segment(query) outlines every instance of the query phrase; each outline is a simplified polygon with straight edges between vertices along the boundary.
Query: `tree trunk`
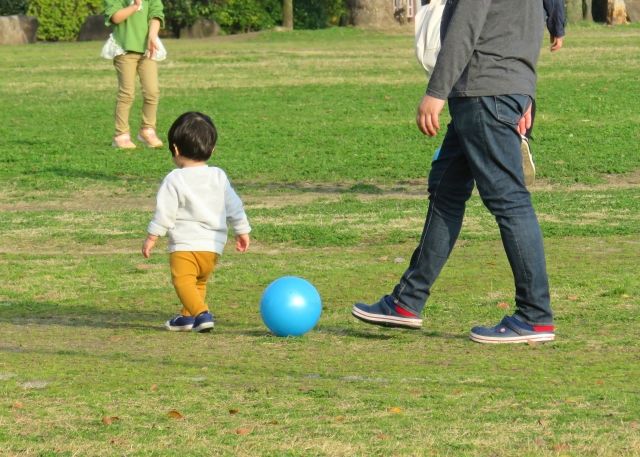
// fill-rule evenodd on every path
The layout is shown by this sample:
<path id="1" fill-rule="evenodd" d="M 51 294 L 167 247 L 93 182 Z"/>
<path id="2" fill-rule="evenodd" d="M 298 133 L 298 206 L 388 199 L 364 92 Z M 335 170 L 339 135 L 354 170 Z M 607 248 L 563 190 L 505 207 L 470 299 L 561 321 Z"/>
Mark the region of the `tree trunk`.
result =
<path id="1" fill-rule="evenodd" d="M 583 19 L 589 21 L 593 21 L 592 4 L 592 0 L 582 0 L 583 2 Z"/>
<path id="2" fill-rule="evenodd" d="M 565 0 L 566 19 L 568 23 L 574 23 L 583 20 L 583 0 Z"/>
<path id="3" fill-rule="evenodd" d="M 283 16 L 282 19 L 282 27 L 289 30 L 293 29 L 293 0 L 283 0 L 282 11 Z"/>

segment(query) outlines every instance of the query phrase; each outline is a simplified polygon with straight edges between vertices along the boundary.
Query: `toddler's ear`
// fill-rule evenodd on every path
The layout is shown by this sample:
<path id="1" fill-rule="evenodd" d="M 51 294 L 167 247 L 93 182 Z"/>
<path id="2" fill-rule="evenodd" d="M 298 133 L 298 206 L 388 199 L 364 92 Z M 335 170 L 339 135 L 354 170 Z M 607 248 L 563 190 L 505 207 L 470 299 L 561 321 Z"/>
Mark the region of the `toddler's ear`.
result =
<path id="1" fill-rule="evenodd" d="M 179 148 L 174 144 L 172 144 L 171 151 L 172 152 L 174 156 L 180 156 Z"/>

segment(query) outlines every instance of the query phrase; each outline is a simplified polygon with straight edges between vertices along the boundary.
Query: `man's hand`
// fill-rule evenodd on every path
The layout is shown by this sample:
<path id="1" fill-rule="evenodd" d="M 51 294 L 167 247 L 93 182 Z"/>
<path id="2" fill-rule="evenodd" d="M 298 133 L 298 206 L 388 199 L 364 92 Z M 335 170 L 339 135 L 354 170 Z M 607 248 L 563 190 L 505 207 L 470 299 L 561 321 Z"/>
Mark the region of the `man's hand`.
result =
<path id="1" fill-rule="evenodd" d="M 555 37 L 551 36 L 550 39 L 551 44 L 550 51 L 553 52 L 558 50 L 562 48 L 563 44 L 564 37 Z"/>
<path id="2" fill-rule="evenodd" d="M 531 114 L 532 106 L 530 103 L 523 116 L 519 121 L 517 129 L 520 135 L 525 135 L 527 131 L 531 128 L 532 122 L 532 116 Z"/>
<path id="3" fill-rule="evenodd" d="M 239 234 L 241 235 L 236 235 L 236 250 L 240 252 L 245 252 L 248 250 L 250 243 L 250 238 L 249 234 Z"/>
<path id="4" fill-rule="evenodd" d="M 158 238 L 158 236 L 152 235 L 148 235 L 144 242 L 142 249 L 142 254 L 145 258 L 149 258 Z"/>
<path id="5" fill-rule="evenodd" d="M 445 101 L 428 95 L 425 95 L 422 99 L 417 111 L 416 122 L 419 129 L 422 133 L 431 137 L 435 136 L 440 128 L 439 120 L 439 116 L 444 106 Z"/>

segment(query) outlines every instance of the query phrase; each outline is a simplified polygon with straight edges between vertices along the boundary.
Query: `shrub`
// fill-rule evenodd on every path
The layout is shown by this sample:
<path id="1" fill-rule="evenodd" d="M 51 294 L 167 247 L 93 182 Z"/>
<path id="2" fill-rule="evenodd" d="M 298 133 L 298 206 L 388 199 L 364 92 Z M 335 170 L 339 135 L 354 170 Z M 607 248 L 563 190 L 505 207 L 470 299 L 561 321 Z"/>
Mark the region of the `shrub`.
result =
<path id="1" fill-rule="evenodd" d="M 294 0 L 294 28 L 301 29 L 315 29 L 338 25 L 345 25 L 348 13 L 348 9 L 346 4 L 346 0 Z"/>
<path id="2" fill-rule="evenodd" d="M 192 25 L 199 17 L 207 18 L 211 18 L 214 10 L 219 1 L 217 0 L 212 1 L 206 0 L 163 0 L 165 19 L 165 28 L 172 31 L 173 35 L 178 37 L 181 29 Z"/>
<path id="3" fill-rule="evenodd" d="M 260 30 L 273 27 L 280 19 L 282 14 L 281 7 L 281 0 L 162 0 L 165 7 L 165 28 L 172 31 L 174 36 L 178 36 L 181 29 L 192 25 L 199 18 L 204 18 L 215 20 L 226 33 L 236 33 Z"/>
<path id="4" fill-rule="evenodd" d="M 230 33 L 234 33 L 254 31 L 271 28 L 275 26 L 276 22 L 273 17 L 269 14 L 263 4 L 260 0 L 226 0 L 224 4 L 214 10 L 213 17 L 224 30 Z"/>
<path id="5" fill-rule="evenodd" d="M 0 0 L 0 16 L 17 15 L 24 15 L 27 11 L 27 0 Z"/>
<path id="6" fill-rule="evenodd" d="M 102 0 L 30 0 L 27 14 L 34 16 L 38 19 L 39 25 L 37 35 L 38 39 L 50 41 L 68 41 L 75 40 L 83 23 L 89 15 L 101 13 L 102 9 Z"/>

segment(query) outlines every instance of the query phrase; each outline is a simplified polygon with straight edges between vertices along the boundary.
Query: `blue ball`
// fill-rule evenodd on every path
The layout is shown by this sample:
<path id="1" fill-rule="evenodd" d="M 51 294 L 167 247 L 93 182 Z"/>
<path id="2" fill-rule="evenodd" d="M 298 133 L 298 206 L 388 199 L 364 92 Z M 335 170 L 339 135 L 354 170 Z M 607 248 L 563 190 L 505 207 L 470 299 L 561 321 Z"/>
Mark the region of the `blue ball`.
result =
<path id="1" fill-rule="evenodd" d="M 265 290 L 261 298 L 260 309 L 263 322 L 275 336 L 301 336 L 314 328 L 320 317 L 322 309 L 321 297 L 315 287 L 309 282 L 301 278 L 293 276 L 284 276 L 272 282 Z"/>

